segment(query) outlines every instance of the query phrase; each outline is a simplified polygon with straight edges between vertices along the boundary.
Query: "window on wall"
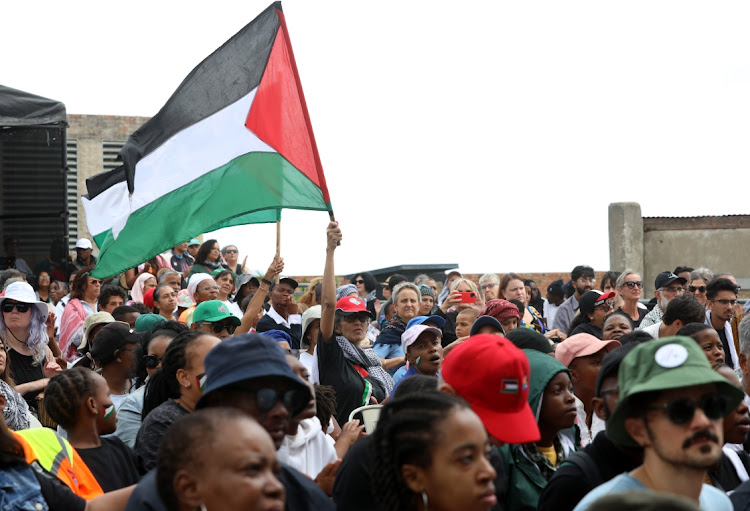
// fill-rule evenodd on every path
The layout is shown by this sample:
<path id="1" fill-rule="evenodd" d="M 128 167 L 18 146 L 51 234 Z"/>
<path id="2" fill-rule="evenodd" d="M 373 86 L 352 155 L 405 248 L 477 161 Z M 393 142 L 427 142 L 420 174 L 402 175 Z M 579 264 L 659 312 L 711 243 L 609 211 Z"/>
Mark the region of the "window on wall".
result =
<path id="1" fill-rule="evenodd" d="M 68 219 L 68 223 L 69 243 L 68 247 L 69 251 L 74 251 L 75 244 L 78 238 L 79 206 L 80 203 L 78 189 L 78 141 L 74 139 L 68 139 L 66 148 L 67 154 L 67 162 L 68 170 L 66 182 L 67 187 Z"/>

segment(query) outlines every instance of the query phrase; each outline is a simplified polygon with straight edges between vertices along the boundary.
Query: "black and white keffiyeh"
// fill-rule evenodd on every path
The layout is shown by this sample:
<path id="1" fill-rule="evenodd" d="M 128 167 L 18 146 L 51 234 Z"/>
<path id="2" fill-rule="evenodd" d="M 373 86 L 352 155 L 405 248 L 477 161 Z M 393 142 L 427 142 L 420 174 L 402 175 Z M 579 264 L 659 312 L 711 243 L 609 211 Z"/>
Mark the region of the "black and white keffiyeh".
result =
<path id="1" fill-rule="evenodd" d="M 368 371 L 370 375 L 378 381 L 385 388 L 386 395 L 390 395 L 394 386 L 394 382 L 390 374 L 385 371 L 382 366 L 378 356 L 372 348 L 362 349 L 353 344 L 343 336 L 337 335 L 336 340 L 343 352 L 345 357 L 351 362 L 360 366 Z"/>

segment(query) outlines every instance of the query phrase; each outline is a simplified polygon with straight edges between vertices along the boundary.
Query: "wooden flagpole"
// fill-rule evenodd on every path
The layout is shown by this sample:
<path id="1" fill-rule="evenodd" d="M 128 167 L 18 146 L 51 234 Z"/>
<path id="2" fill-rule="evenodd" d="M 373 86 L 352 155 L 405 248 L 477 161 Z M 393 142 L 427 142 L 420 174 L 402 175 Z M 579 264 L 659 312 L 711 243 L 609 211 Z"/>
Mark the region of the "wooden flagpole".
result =
<path id="1" fill-rule="evenodd" d="M 280 256 L 280 239 L 281 233 L 280 214 L 280 210 L 277 210 L 276 233 L 276 258 L 278 259 Z M 276 273 L 275 282 L 277 285 L 280 279 L 280 275 Z"/>

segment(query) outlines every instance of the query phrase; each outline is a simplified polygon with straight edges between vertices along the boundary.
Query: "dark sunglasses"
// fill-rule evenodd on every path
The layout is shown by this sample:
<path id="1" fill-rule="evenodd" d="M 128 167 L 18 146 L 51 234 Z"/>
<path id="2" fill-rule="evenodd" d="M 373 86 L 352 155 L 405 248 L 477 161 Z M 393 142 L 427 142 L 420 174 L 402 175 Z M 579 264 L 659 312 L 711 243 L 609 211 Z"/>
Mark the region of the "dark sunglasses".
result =
<path id="1" fill-rule="evenodd" d="M 226 253 L 238 253 L 238 250 L 234 249 L 229 249 L 224 252 Z"/>
<path id="2" fill-rule="evenodd" d="M 26 303 L 14 302 L 6 302 L 2 306 L 2 311 L 6 313 L 11 313 L 15 307 L 19 313 L 25 313 L 30 310 L 31 305 Z"/>
<path id="3" fill-rule="evenodd" d="M 625 282 L 624 285 L 631 289 L 635 288 L 636 287 L 640 289 L 642 289 L 644 285 L 645 284 L 641 281 L 633 281 L 629 282 Z"/>
<path id="4" fill-rule="evenodd" d="M 369 313 L 360 312 L 362 313 L 351 314 L 343 316 L 342 319 L 343 321 L 348 323 L 361 322 L 369 322 L 370 318 Z"/>
<path id="5" fill-rule="evenodd" d="M 364 284 L 364 280 L 363 279 L 359 279 L 354 281 L 355 284 Z"/>
<path id="6" fill-rule="evenodd" d="M 222 332 L 225 328 L 231 336 L 235 331 L 237 327 L 233 324 L 217 322 L 215 323 L 211 323 L 211 327 L 213 332 L 218 334 Z"/>
<path id="7" fill-rule="evenodd" d="M 695 293 L 696 291 L 702 294 L 706 292 L 706 286 L 698 286 L 700 287 L 692 286 L 692 285 L 688 287 L 689 292 L 691 293 Z"/>
<path id="8" fill-rule="evenodd" d="M 146 355 L 142 357 L 142 358 L 146 368 L 150 369 L 154 369 L 158 366 L 161 361 L 161 358 L 160 358 L 155 355 Z"/>
<path id="9" fill-rule="evenodd" d="M 288 410 L 295 415 L 304 408 L 306 402 L 300 402 L 300 394 L 298 390 L 293 390 L 281 391 L 269 388 L 262 388 L 255 391 L 257 406 L 262 412 L 267 412 L 274 408 L 280 400 Z"/>
<path id="10" fill-rule="evenodd" d="M 662 410 L 666 411 L 668 417 L 674 424 L 681 425 L 689 423 L 693 418 L 697 408 L 701 408 L 708 419 L 713 420 L 720 419 L 726 415 L 727 407 L 727 400 L 722 396 L 717 394 L 713 394 L 703 398 L 697 402 L 684 398 L 674 400 L 663 406 L 655 407 L 650 407 L 649 410 Z"/>

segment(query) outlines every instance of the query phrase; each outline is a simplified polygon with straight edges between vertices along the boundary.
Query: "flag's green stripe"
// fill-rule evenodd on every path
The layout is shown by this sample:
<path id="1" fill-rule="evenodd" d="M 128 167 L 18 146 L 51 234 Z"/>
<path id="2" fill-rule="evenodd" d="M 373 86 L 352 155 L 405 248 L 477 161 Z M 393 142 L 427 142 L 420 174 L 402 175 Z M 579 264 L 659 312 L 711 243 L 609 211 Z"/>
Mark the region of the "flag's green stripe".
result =
<path id="1" fill-rule="evenodd" d="M 187 240 L 199 234 L 234 225 L 275 222 L 278 217 L 277 209 L 287 208 L 324 211 L 328 209 L 320 189 L 278 153 L 257 153 L 243 155 L 141 208 L 131 214 L 126 225 L 115 240 L 110 229 L 96 236 L 97 245 L 101 247 L 98 265 L 92 275 L 97 278 L 104 278 L 118 274 L 143 262 L 172 247 L 172 240 Z"/>

